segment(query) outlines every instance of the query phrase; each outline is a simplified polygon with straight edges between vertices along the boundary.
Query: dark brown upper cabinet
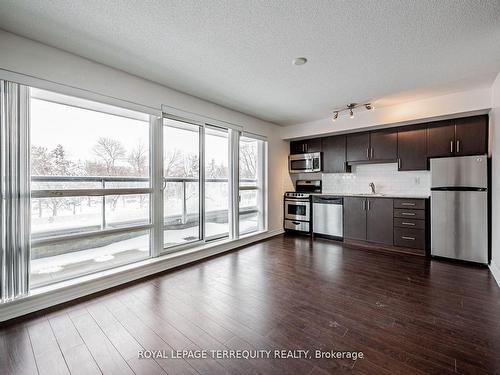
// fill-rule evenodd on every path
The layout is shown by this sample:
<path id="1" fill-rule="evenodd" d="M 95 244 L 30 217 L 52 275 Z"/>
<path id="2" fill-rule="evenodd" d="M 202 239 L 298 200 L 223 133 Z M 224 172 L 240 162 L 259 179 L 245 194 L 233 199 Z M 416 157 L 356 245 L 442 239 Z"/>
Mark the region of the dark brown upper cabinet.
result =
<path id="1" fill-rule="evenodd" d="M 295 141 L 291 141 L 290 144 L 290 154 L 299 154 L 317 152 L 321 152 L 321 138 L 315 138 L 311 139 Z"/>
<path id="2" fill-rule="evenodd" d="M 370 144 L 370 133 L 366 132 L 367 133 L 358 133 L 350 134 L 346 136 L 346 153 L 348 162 L 354 162 L 365 161 L 369 160 Z"/>
<path id="3" fill-rule="evenodd" d="M 402 171 L 423 170 L 427 170 L 427 124 L 423 125 L 411 126 L 408 127 L 400 128 L 398 132 L 398 170 Z"/>
<path id="4" fill-rule="evenodd" d="M 387 130 L 382 130 L 370 132 L 370 160 L 396 160 L 397 156 L 397 131 L 393 129 Z"/>
<path id="5" fill-rule="evenodd" d="M 397 156 L 397 131 L 391 129 L 362 133 L 356 133 L 348 135 L 346 144 L 347 152 L 347 162 L 353 162 L 378 161 L 391 160 L 396 160 Z"/>
<path id="6" fill-rule="evenodd" d="M 323 154 L 323 173 L 344 173 L 349 171 L 347 166 L 346 159 L 346 135 L 340 135 L 338 136 L 333 136 L 322 138 L 322 147 L 321 147 Z"/>
<path id="7" fill-rule="evenodd" d="M 488 149 L 488 118 L 485 114 L 481 116 L 477 116 L 458 119 L 455 122 L 455 155 L 460 156 L 486 154 Z"/>
<path id="8" fill-rule="evenodd" d="M 344 197 L 344 236 L 346 239 L 361 240 L 366 240 L 366 198 L 358 197 Z"/>
<path id="9" fill-rule="evenodd" d="M 485 115 L 442 121 L 430 124 L 428 130 L 428 156 L 433 157 L 460 156 L 482 154 L 487 154 L 488 122 L 488 117 Z"/>
<path id="10" fill-rule="evenodd" d="M 429 124 L 427 135 L 428 139 L 428 157 L 445 157 L 454 156 L 455 144 L 455 126 L 454 122 L 450 120 L 441 121 Z"/>

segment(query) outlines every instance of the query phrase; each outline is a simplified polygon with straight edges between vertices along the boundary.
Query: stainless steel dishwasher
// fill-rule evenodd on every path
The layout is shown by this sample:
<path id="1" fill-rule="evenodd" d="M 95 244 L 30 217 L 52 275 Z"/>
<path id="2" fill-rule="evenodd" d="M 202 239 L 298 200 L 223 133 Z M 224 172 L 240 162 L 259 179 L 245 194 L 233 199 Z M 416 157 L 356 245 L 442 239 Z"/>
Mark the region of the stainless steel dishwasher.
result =
<path id="1" fill-rule="evenodd" d="M 343 198 L 331 196 L 313 196 L 312 200 L 313 204 L 312 217 L 313 215 L 313 234 L 319 236 L 339 240 L 343 240 Z"/>

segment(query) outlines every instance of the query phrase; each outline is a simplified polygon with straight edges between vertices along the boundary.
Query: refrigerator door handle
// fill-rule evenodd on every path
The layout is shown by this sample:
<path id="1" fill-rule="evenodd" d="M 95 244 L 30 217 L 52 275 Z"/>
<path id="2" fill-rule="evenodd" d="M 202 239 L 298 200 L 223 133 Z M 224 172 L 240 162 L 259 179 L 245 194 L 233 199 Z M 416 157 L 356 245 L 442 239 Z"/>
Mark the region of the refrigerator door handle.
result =
<path id="1" fill-rule="evenodd" d="M 453 153 L 453 143 L 454 143 L 452 139 L 450 142 L 450 152 Z"/>

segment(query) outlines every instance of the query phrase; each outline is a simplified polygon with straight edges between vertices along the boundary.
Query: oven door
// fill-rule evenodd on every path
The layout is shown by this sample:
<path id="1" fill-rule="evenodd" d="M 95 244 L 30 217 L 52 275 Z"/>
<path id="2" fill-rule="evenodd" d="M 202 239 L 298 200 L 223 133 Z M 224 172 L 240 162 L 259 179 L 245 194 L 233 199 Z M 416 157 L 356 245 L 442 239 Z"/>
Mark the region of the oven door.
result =
<path id="1" fill-rule="evenodd" d="M 310 202 L 302 200 L 286 199 L 285 202 L 285 219 L 293 220 L 306 221 L 310 221 Z"/>

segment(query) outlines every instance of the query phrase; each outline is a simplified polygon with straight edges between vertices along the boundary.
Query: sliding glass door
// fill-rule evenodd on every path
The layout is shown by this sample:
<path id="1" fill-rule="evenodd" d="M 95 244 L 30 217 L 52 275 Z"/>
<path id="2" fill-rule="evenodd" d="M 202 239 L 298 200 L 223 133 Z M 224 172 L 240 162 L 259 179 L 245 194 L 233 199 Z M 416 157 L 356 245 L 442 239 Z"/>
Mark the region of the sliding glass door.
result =
<path id="1" fill-rule="evenodd" d="M 229 182 L 229 143 L 228 130 L 221 128 L 207 125 L 205 128 L 205 148 L 204 146 L 205 155 L 204 159 L 205 165 L 205 218 L 204 222 L 205 226 L 205 236 L 206 240 L 212 240 L 229 236 L 230 185 Z"/>
<path id="2" fill-rule="evenodd" d="M 186 122 L 163 118 L 163 146 L 164 206 L 163 223 L 164 229 L 163 240 L 165 248 L 202 240 L 201 213 L 202 209 L 200 173 L 201 169 L 200 150 L 202 131 L 202 126 Z"/>

